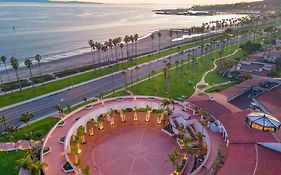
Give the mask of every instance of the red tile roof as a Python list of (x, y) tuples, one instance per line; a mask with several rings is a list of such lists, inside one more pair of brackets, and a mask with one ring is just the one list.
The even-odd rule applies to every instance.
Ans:
[(222, 115), (217, 117), (216, 118), (221, 121), (226, 130), (227, 131), (230, 143), (246, 143), (267, 142), (277, 142), (277, 141), (271, 132), (267, 132), (256, 130), (258, 129), (249, 128), (245, 120), (246, 120), (247, 115), (251, 113), (251, 110), (248, 109), (243, 111), (229, 114)]
[(219, 103), (213, 100), (202, 100), (200, 101), (192, 101), (193, 105), (194, 103), (195, 105), (205, 109), (206, 110), (212, 115), (215, 117), (218, 116), (225, 114), (231, 113), (231, 111)]
[(281, 170), (280, 161), (281, 163), (281, 154), (271, 150), (263, 147), (256, 144), (230, 144), (229, 147), (229, 151), (226, 159), (224, 164), (217, 174), (218, 175), (254, 175), (252, 174), (259, 175), (275, 175), (280, 174)]
[(255, 144), (230, 144), (229, 147), (229, 151), (226, 159), (224, 164), (217, 174), (218, 175), (253, 175), (255, 170), (256, 162), (256, 149)]
[(269, 79), (270, 78), (264, 77), (256, 77), (258, 78), (251, 79), (244, 81), (241, 83), (237, 85), (231, 87), (221, 92), (221, 94), (225, 96), (227, 98), (233, 97), (235, 95), (251, 87), (259, 84)]
[(281, 85), (279, 86), (274, 88), (270, 90), (263, 93), (257, 97), (255, 99), (263, 106), (273, 115), (280, 120), (281, 120)]
[(255, 175), (275, 175), (280, 174), (281, 170), (281, 154), (279, 153), (263, 147), (261, 146), (257, 146), (258, 154), (258, 162), (256, 171)]

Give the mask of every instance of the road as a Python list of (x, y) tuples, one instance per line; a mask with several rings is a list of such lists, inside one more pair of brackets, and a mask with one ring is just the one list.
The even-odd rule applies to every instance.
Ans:
[[(114, 83), (115, 89), (125, 86), (124, 76), (121, 72), (117, 72), (111, 76), (103, 77), (100, 79), (93, 81), (89, 83), (66, 91), (61, 92), (51, 96), (45, 97), (41, 99), (23, 104), (16, 107), (13, 107), (3, 111), (0, 111), (0, 115), (6, 114), (7, 118), (7, 126), (18, 126), (22, 124), (19, 120), (21, 114), (28, 112), (35, 114), (33, 120), (47, 116), (55, 112), (54, 105), (60, 103), (66, 106), (72, 106), (82, 101), (84, 97), (88, 98), (92, 98), (104, 93), (112, 91), (112, 76), (114, 79)], [(168, 58), (166, 57), (159, 60), (153, 61), (150, 63), (151, 69), (156, 71), (161, 70), (164, 66), (163, 60)], [(149, 75), (149, 64), (146, 63), (140, 66), (138, 73), (139, 78)], [(183, 59), (186, 60), (188, 59), (188, 52), (187, 51), (171, 56), (171, 62), (175, 64), (175, 61)], [(127, 71), (126, 75), (126, 79), (129, 84), (131, 81), (131, 72)], [(132, 72), (134, 82), (137, 78), (137, 73), (134, 68)], [(195, 52), (196, 56), (197, 55), (201, 54), (201, 49), (196, 47)], [(215, 42), (213, 48), (220, 47), (221, 43), (217, 44)], [(242, 40), (247, 39), (247, 35), (246, 37), (238, 37)], [(232, 43), (235, 42), (233, 38), (228, 42)], [(1, 129), (3, 129), (1, 125)]]

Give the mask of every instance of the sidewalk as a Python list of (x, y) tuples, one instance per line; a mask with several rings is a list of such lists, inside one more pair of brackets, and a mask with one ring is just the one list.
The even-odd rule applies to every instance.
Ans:
[[(21, 140), (15, 143), (7, 142), (0, 142), (0, 151), (12, 151), (20, 149), (31, 149), (29, 141), (25, 140)], [(39, 141), (31, 141), (31, 145), (34, 146), (38, 146), (42, 143)]]

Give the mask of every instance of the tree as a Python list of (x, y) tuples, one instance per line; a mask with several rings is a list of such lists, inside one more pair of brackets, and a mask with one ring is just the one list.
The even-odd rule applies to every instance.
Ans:
[[(6, 116), (4, 115), (2, 115), (0, 119), (0, 121), (2, 124), (4, 128), (4, 131), (7, 131), (7, 129)], [(6, 140), (7, 133), (5, 132), (0, 133), (3, 135)], [(5, 150), (8, 151), (7, 148), (6, 142), (4, 142)]]
[(94, 66), (95, 62), (93, 55), (93, 50), (95, 49), (95, 45), (93, 41), (94, 40), (89, 40), (88, 43), (90, 47), (91, 51), (91, 55), (93, 63)]
[[(39, 68), (39, 72), (40, 78), (42, 76), (41, 63), (42, 57), (39, 55), (37, 55), (36, 54), (35, 59), (38, 63)], [(43, 81), (42, 84), (43, 86)]]
[(63, 116), (63, 106), (61, 104), (57, 104), (53, 107), (58, 111), (60, 117), (62, 118)]
[(140, 67), (138, 65), (135, 67), (137, 79), (137, 83), (138, 85), (139, 77), (139, 73)]
[(122, 43), (120, 43), (119, 48), (120, 46), (121, 58), (122, 60), (123, 58), (123, 50), (124, 44)]
[(6, 73), (8, 80), (9, 83), (10, 81), (10, 79), (7, 67), (6, 62), (7, 58), (5, 56), (1, 56), (1, 59), (0, 57), (2, 64), (3, 62), (3, 64), (5, 68)]
[(16, 58), (14, 57), (12, 57), (10, 61), (13, 68), (14, 68), (16, 75), (17, 81), (19, 85), (20, 90), (22, 90), (22, 87), (21, 82), (19, 78), (18, 70), (19, 68), (19, 64)]
[(152, 49), (151, 53), (155, 52), (154, 51), (153, 45), (154, 47), (153, 42), (153, 41), (155, 37), (153, 33), (151, 35), (151, 40), (152, 44), (151, 42), (152, 46), (151, 44)]
[(134, 35), (135, 47), (135, 54), (137, 57), (138, 52), (137, 51), (138, 46), (137, 48), (137, 43), (139, 36), (140, 35), (136, 34)]
[(2, 124), (4, 128), (4, 130), (7, 130), (7, 125), (6, 120), (7, 122), (6, 117), (5, 115), (2, 115), (0, 119), (0, 121)]
[(30, 75), (30, 79), (32, 83), (33, 91), (34, 93), (34, 85), (33, 87), (34, 82), (33, 81), (32, 68), (33, 65), (31, 60), (30, 59), (26, 59), (28, 60), (25, 60), (25, 64), (26, 66), (29, 70)]
[(128, 35), (126, 35), (123, 40), (126, 44), (127, 57), (129, 57), (129, 51), (128, 44), (130, 41), (130, 39)]
[(128, 87), (126, 75), (127, 71), (126, 67), (125, 69), (122, 70), (123, 79), (125, 84), (126, 89)]
[(82, 173), (85, 175), (90, 175), (90, 167), (88, 166), (86, 166), (86, 168), (82, 170)]
[(159, 41), (158, 46), (159, 48), (158, 51), (160, 55), (161, 43), (161, 37), (162, 35), (159, 31), (158, 33), (158, 37)]
[(168, 154), (168, 162), (169, 160), (172, 164), (175, 170), (177, 166), (181, 157), (180, 152), (176, 150), (175, 149), (172, 153)]
[(31, 113), (29, 112), (25, 112), (27, 113), (22, 114), (20, 118), (20, 121), (25, 123), (26, 124), (29, 131), (29, 135), (31, 135), (31, 129), (29, 124), (30, 120), (35, 116)]

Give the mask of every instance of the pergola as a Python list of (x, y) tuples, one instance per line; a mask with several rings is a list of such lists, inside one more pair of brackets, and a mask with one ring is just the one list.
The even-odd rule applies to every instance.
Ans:
[(281, 123), (281, 122), (274, 117), (268, 114), (260, 112), (253, 112), (247, 116), (246, 121), (251, 128), (253, 128), (264, 131), (273, 131), (275, 132), (280, 129)]

